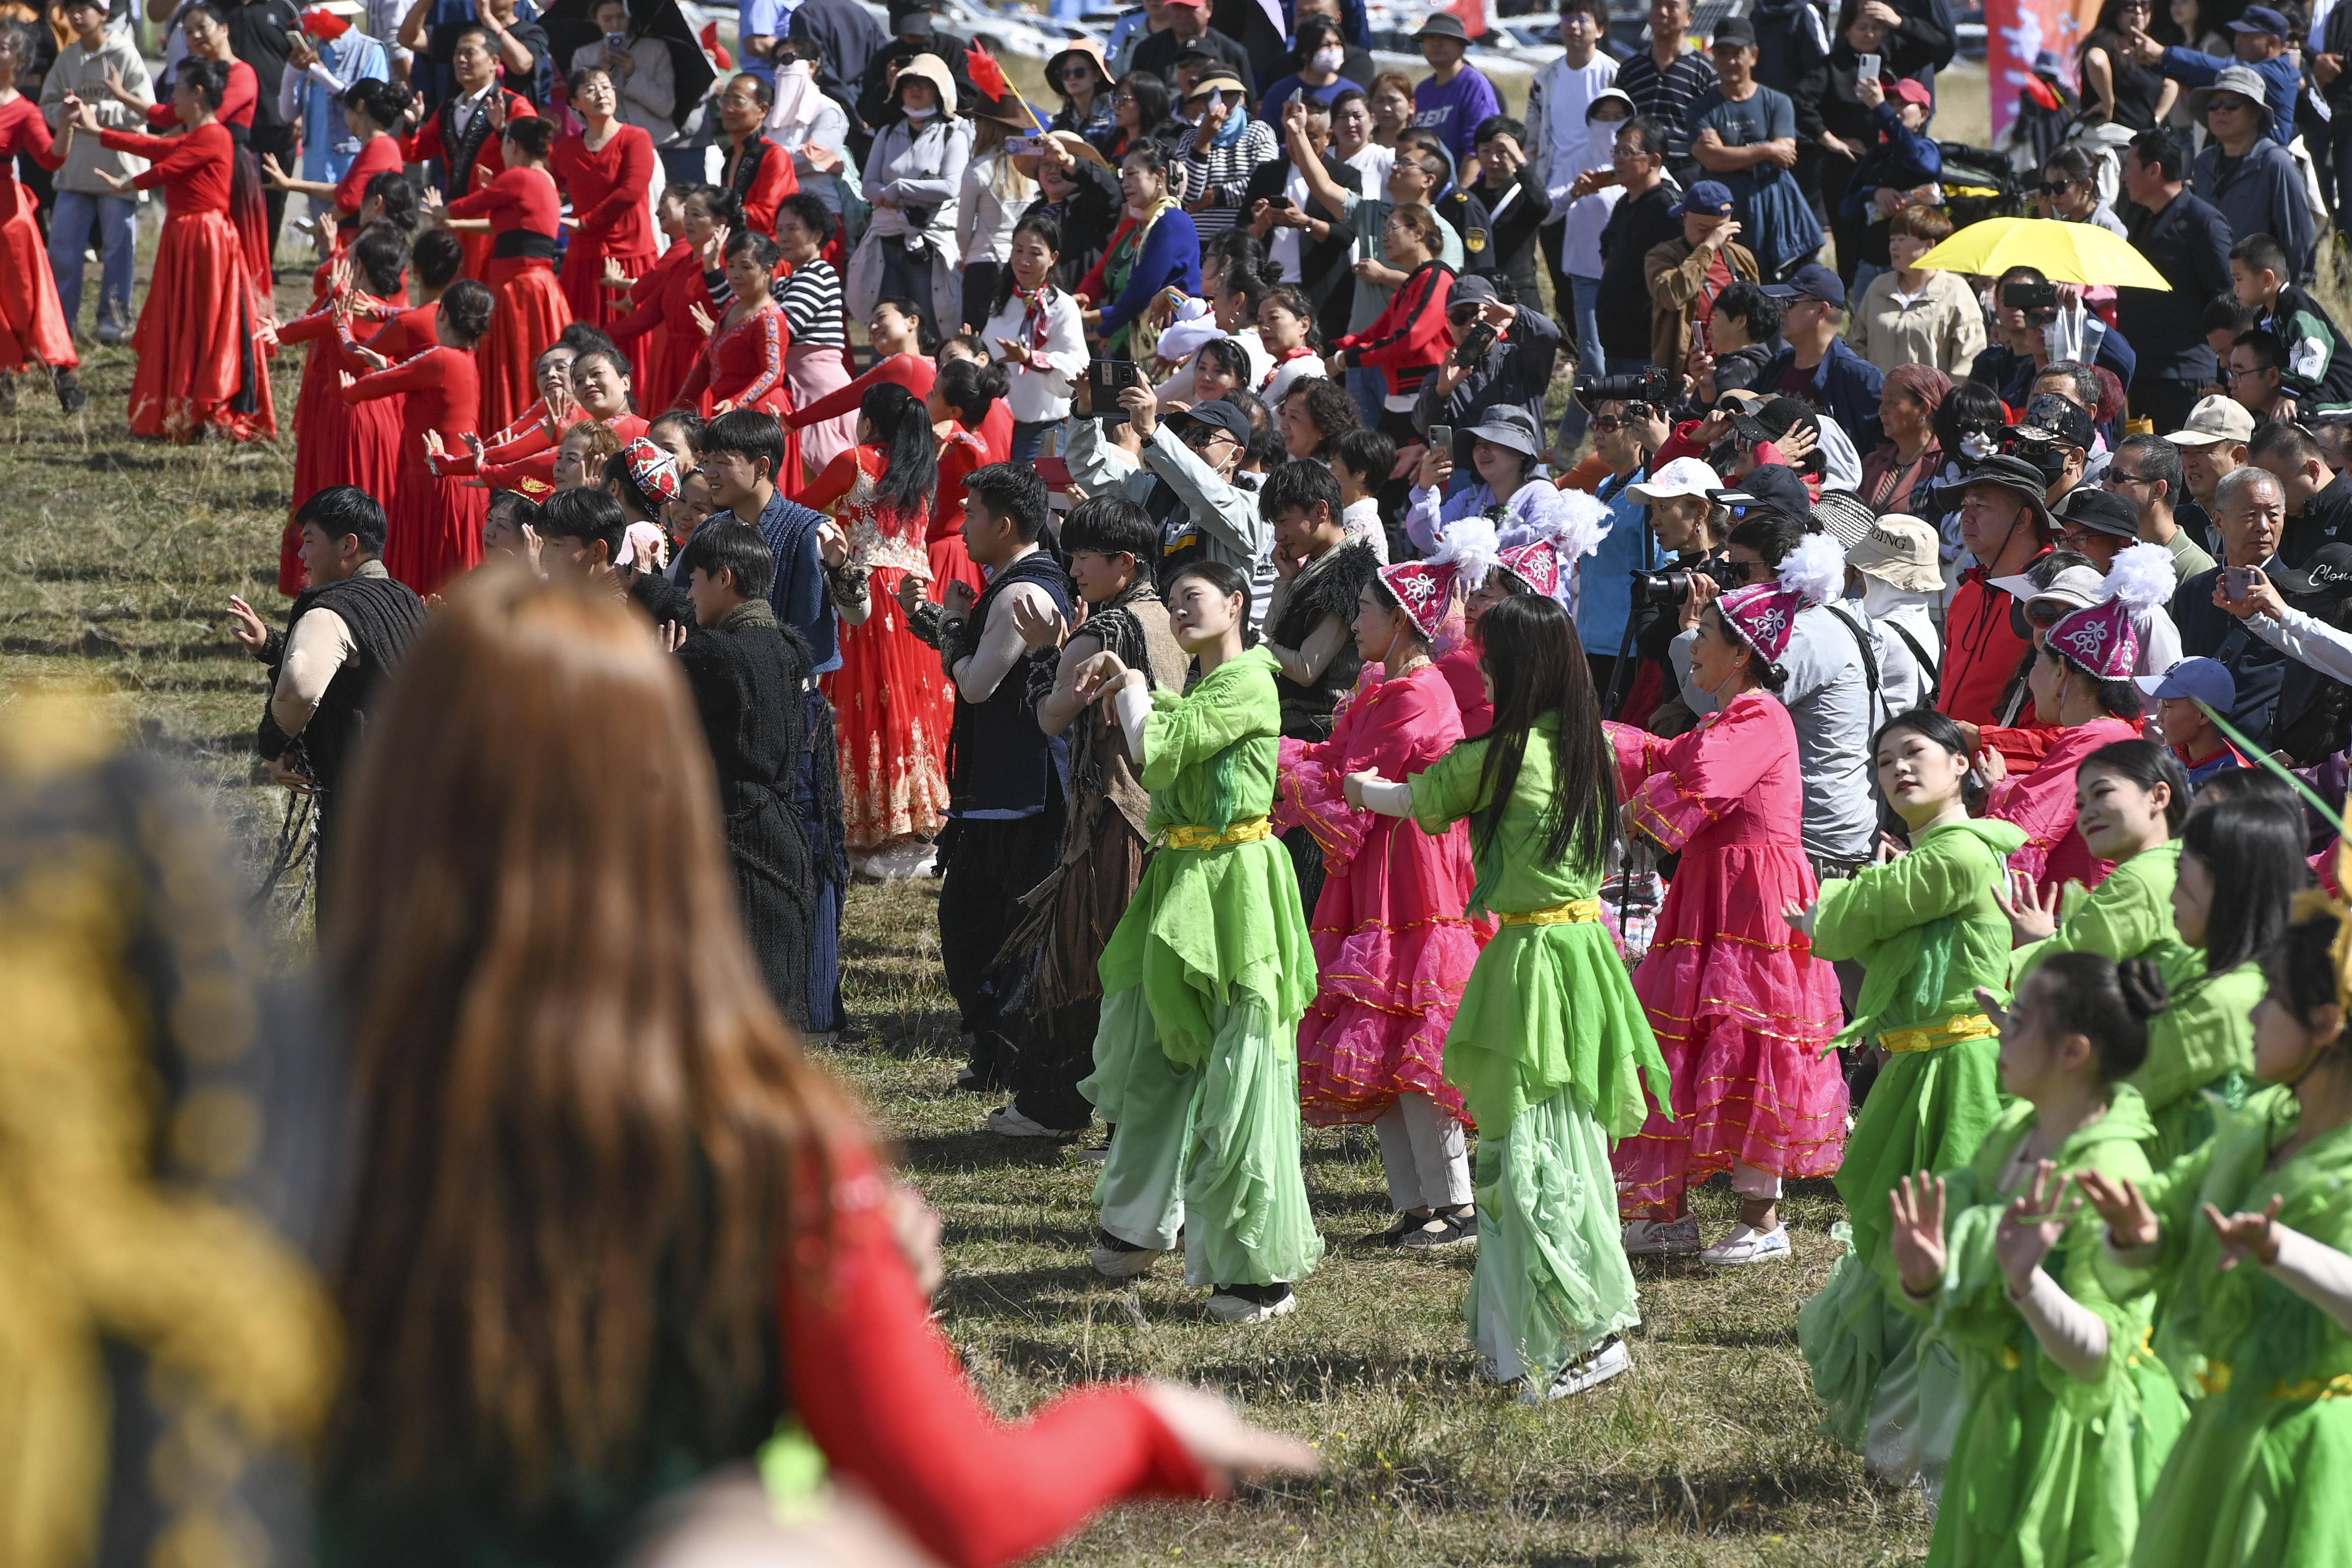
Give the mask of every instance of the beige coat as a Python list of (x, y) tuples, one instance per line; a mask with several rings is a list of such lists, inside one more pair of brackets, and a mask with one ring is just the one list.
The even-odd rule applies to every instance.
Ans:
[[(1654, 246), (1645, 256), (1643, 268), (1653, 303), (1652, 365), (1671, 376), (1682, 373), (1691, 341), (1696, 303), (1699, 298), (1712, 260), (1702, 259), (1685, 239), (1679, 236)], [(1723, 253), (1735, 280), (1759, 281), (1759, 267), (1751, 252), (1735, 241), (1724, 246)]]
[(1906, 362), (1930, 366), (1957, 381), (1965, 380), (1977, 355), (1988, 345), (1982, 308), (1973, 290), (1959, 275), (1942, 271), (1927, 272), (1920, 295), (1905, 299), (1896, 296), (1896, 274), (1890, 270), (1875, 276), (1857, 303), (1847, 335), (1851, 347), (1883, 372)]

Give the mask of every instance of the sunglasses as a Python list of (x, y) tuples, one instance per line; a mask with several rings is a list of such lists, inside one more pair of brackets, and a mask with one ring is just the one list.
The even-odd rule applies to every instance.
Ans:
[(1600, 416), (1590, 420), (1588, 428), (1595, 434), (1610, 434), (1627, 427), (1629, 422), (1617, 416)]
[(2078, 182), (2064, 180), (2045, 181), (2035, 188), (2041, 194), (2047, 196), (2058, 195), (2074, 187)]
[(2236, 98), (2217, 96), (2209, 99), (2208, 112), (2239, 112), (2247, 110), (2252, 107), (2246, 100)]

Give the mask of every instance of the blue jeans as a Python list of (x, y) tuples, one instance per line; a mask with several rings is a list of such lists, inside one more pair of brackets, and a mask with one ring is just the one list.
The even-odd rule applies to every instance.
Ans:
[[(1573, 294), (1573, 325), (1578, 376), (1595, 374), (1593, 368), (1607, 362), (1600, 336), (1597, 305), (1601, 279), (1569, 274)], [(1559, 445), (1570, 450), (1585, 436), (1590, 416), (1572, 398), (1564, 413), (1558, 434)]]
[(1048, 420), (1033, 422), (1014, 421), (1008, 461), (1017, 465), (1028, 466), (1035, 461), (1041, 450), (1045, 434), (1059, 426), (1064, 421)]
[(1344, 372), (1346, 388), (1356, 400), (1367, 428), (1378, 428), (1383, 415), (1388, 382), (1384, 372), (1378, 369), (1350, 368)]
[(98, 314), (98, 326), (127, 332), (134, 322), (131, 311), (137, 204), (128, 197), (91, 194), (60, 189), (57, 192), (47, 249), (62, 310), (69, 327), (79, 330), (79, 312), (84, 283), (84, 253), (94, 245), (100, 250), (103, 267)]

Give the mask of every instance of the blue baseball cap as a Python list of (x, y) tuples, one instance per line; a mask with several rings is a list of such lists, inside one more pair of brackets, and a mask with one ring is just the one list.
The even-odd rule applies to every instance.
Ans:
[(1680, 216), (1694, 213), (1707, 216), (1728, 216), (1735, 211), (1735, 199), (1727, 186), (1717, 181), (1701, 180), (1690, 186), (1681, 201), (1670, 209), (1670, 215)]
[(2292, 36), (2293, 30), (2281, 12), (2266, 6), (2253, 5), (2246, 8), (2238, 18), (2226, 25), (2230, 32), (2240, 34), (2266, 34), (2284, 38)]
[(2236, 695), (2235, 681), (2229, 668), (2220, 661), (2208, 657), (2186, 658), (2161, 674), (2136, 676), (2136, 682), (2147, 695), (2158, 700), (2187, 697), (2197, 699), (2211, 708), (2226, 713), (2233, 709)]
[(1836, 272), (1832, 268), (1817, 264), (1810, 264), (1799, 269), (1785, 283), (1764, 286), (1761, 291), (1769, 297), (1782, 300), (1808, 298), (1821, 301), (1843, 309), (1847, 302), (1845, 290)]

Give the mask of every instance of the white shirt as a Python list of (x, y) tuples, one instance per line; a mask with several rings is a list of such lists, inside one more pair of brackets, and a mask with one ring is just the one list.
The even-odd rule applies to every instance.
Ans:
[(1294, 382), (1304, 378), (1323, 378), (1328, 374), (1322, 358), (1308, 353), (1274, 365), (1252, 390), (1270, 409), (1277, 409)]
[[(1269, 258), (1280, 267), (1280, 279), (1288, 285), (1303, 284), (1302, 229), (1277, 225), (1272, 232), (1269, 247)], [(1288, 169), (1284, 189), (1294, 208), (1303, 210), (1310, 196), (1304, 175), (1294, 165)]]
[(1586, 120), (1586, 110), (1596, 95), (1614, 84), (1619, 64), (1603, 50), (1598, 49), (1583, 68), (1570, 67), (1564, 56), (1539, 71), (1529, 95), (1529, 153), (1558, 212), (1566, 209), (1570, 189), (1578, 175), (1591, 168), (1609, 166), (1608, 149), (1595, 161)]
[(1358, 152), (1342, 160), (1348, 166), (1356, 170), (1362, 178), (1362, 192), (1377, 196), (1384, 192), (1394, 163), (1394, 149), (1368, 141)]
[(1076, 381), (1089, 362), (1080, 310), (1074, 297), (1061, 288), (1049, 288), (1046, 308), (1046, 344), (1041, 358), (1026, 366), (1004, 358), (1003, 340), (1019, 339), (1027, 312), (1027, 303), (1015, 295), (986, 322), (981, 334), (983, 343), (1007, 371), (1010, 384), (1006, 401), (1016, 423), (1058, 422), (1068, 417)]

